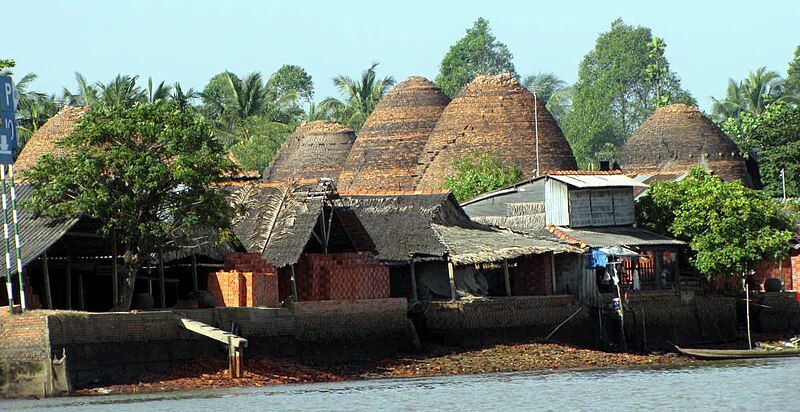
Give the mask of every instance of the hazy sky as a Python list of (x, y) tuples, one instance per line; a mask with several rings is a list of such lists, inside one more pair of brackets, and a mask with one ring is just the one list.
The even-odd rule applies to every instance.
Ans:
[(63, 85), (75, 89), (74, 72), (79, 71), (92, 81), (109, 81), (118, 73), (153, 76), (155, 80), (180, 81), (184, 87), (202, 88), (210, 77), (225, 69), (241, 74), (259, 70), (267, 76), (284, 63), (301, 65), (314, 77), (317, 100), (336, 93), (330, 80), (339, 73), (355, 77), (373, 61), (380, 62), (379, 75), (391, 74), (399, 81), (412, 74), (433, 78), (446, 51), (479, 16), (487, 18), (496, 37), (510, 47), (518, 73), (522, 75), (549, 70), (569, 82), (575, 81), (580, 60), (592, 48), (598, 34), (608, 30), (613, 19), (620, 17), (627, 23), (646, 26), (667, 42), (667, 58), (688, 89), (705, 109), (710, 108), (710, 96), (722, 96), (728, 78), (742, 79), (749, 70), (763, 65), (784, 75), (795, 48), (800, 42), (800, 5), (792, 0), (763, 2), (651, 1), (435, 1), (359, 2), (337, 1), (243, 1), (3, 0), (0, 5), (0, 58), (14, 58), (17, 62), (16, 75), (35, 71), (39, 76), (35, 89), (60, 94)]

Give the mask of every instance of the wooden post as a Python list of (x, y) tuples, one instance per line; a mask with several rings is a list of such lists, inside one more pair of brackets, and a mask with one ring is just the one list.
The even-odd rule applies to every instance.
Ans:
[(448, 258), (447, 260), (448, 268), (448, 272), (450, 285), (451, 295), (451, 300), (457, 300), (455, 281), (454, 265), (452, 261)]
[(197, 257), (195, 252), (193, 251), (192, 255), (191, 256), (191, 262), (192, 282), (193, 292), (197, 292), (199, 289), (198, 282), (197, 261)]
[(556, 255), (552, 252), (549, 253), (550, 257), (551, 279), (551, 292), (552, 294), (556, 294), (556, 280), (555, 261), (554, 256)]
[(84, 309), (85, 311), (85, 294), (84, 289), (83, 274), (79, 272), (78, 275), (78, 293), (79, 309), (83, 311)]
[(119, 285), (118, 266), (117, 268), (118, 260), (118, 255), (116, 233), (114, 230), (112, 233), (112, 286), (113, 306), (116, 307), (119, 297)]
[(159, 250), (158, 257), (159, 275), (160, 297), (160, 305), (162, 309), (166, 307), (165, 284), (164, 264), (163, 259), (163, 255)]
[(745, 282), (746, 304), (746, 314), (748, 342), (749, 349), (753, 350), (752, 349), (751, 327), (750, 324), (750, 306), (749, 287), (745, 277), (744, 284)]
[(67, 258), (66, 277), (66, 306), (67, 310), (72, 309), (72, 254), (70, 253)]
[(418, 296), (416, 280), (415, 267), (415, 263), (413, 257), (412, 257), (409, 262), (410, 266), (410, 276), (412, 297), (412, 301), (418, 301)]
[(293, 302), (298, 302), (299, 300), (297, 289), (294, 264), (290, 264), (290, 279), (292, 294)]
[(505, 288), (506, 292), (506, 296), (511, 296), (511, 289), (510, 278), (507, 259), (503, 259), (503, 271)]
[(42, 264), (44, 283), (46, 306), (49, 309), (53, 309), (50, 279), (49, 268), (47, 252), (45, 251), (42, 256)]

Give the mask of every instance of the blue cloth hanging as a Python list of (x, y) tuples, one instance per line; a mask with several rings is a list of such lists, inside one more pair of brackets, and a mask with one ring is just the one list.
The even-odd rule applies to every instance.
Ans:
[(601, 251), (594, 248), (590, 250), (589, 259), (588, 263), (590, 268), (606, 267), (608, 260), (608, 255)]

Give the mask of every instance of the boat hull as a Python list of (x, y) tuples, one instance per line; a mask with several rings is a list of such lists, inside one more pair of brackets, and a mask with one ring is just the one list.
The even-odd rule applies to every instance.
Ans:
[(800, 356), (800, 350), (793, 349), (781, 350), (762, 350), (758, 349), (748, 350), (728, 350), (706, 349), (686, 349), (678, 347), (679, 352), (685, 355), (700, 359), (739, 359), (762, 358), (777, 357)]

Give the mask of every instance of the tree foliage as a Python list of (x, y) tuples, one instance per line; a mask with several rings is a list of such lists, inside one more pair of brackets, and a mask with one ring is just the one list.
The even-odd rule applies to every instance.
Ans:
[(32, 197), (26, 204), (34, 213), (54, 218), (69, 216), (83, 216), (95, 219), (101, 224), (100, 233), (106, 236), (114, 234), (124, 253), (125, 267), (121, 291), (113, 307), (126, 311), (130, 306), (136, 275), (143, 261), (157, 251), (173, 249), (186, 244), (198, 235), (198, 227), (225, 229), (233, 212), (218, 184), (235, 168), (225, 155), (222, 147), (212, 136), (212, 128), (199, 116), (181, 110), (173, 103), (160, 101), (152, 103), (136, 103), (132, 107), (94, 106), (80, 118), (71, 134), (57, 141), (57, 145), (65, 151), (65, 155), (44, 154), (26, 174), (29, 182), (36, 188)]
[(786, 81), (788, 86), (790, 87), (796, 92), (800, 93), (800, 46), (797, 46), (794, 53), (794, 58), (789, 64), (787, 72), (787, 76)]
[(739, 182), (724, 182), (718, 177), (694, 168), (686, 179), (678, 182), (670, 181), (658, 182), (652, 185), (647, 194), (637, 205), (637, 221), (645, 228), (687, 241), (695, 255), (692, 259), (693, 265), (708, 278), (720, 276), (738, 276), (762, 260), (778, 260), (787, 254), (796, 217), (784, 210), (783, 205), (763, 192), (746, 188)]
[(764, 190), (773, 196), (782, 196), (782, 187), (781, 170), (785, 171), (786, 190), (787, 196), (792, 197), (800, 196), (800, 108), (779, 102), (768, 105), (759, 115), (748, 112), (741, 113), (738, 118), (729, 118), (721, 127), (737, 144), (745, 152), (755, 156), (759, 164), (759, 171)]
[[(562, 126), (580, 165), (586, 166), (598, 160), (597, 152), (617, 149), (655, 108), (654, 101), (658, 95), (673, 102), (697, 104), (689, 93), (681, 88), (678, 76), (669, 70), (669, 63), (663, 55), (651, 55), (653, 37), (649, 28), (628, 25), (618, 18), (612, 23), (610, 31), (599, 36), (593, 49), (584, 58), (580, 65), (578, 79), (574, 86), (571, 112), (564, 117)], [(648, 73), (648, 67), (658, 67), (659, 79), (657, 85)]]
[(544, 102), (548, 110), (557, 120), (562, 118), (571, 109), (573, 88), (553, 73), (545, 72), (536, 74), (525, 76), (521, 82), (523, 86), (535, 94), (536, 98)]
[(481, 74), (495, 74), (507, 72), (517, 75), (512, 60), (513, 56), (506, 45), (498, 41), (492, 33), (487, 20), (479, 18), (471, 28), (467, 29), (466, 35), (455, 43), (444, 57), (440, 64), (440, 69), (435, 81), (446, 94), (452, 98), (456, 96), (464, 86), (471, 82), (475, 77)]
[(269, 121), (259, 116), (254, 116), (239, 122), (233, 129), (231, 133), (236, 136), (236, 143), (229, 149), (237, 160), (240, 167), (246, 170), (264, 171), (273, 159), (281, 146), (288, 136), (295, 129), (291, 125)]
[(319, 112), (328, 113), (336, 121), (349, 127), (355, 131), (359, 131), (367, 118), (372, 112), (383, 97), (395, 83), (395, 79), (391, 76), (377, 78), (376, 68), (379, 63), (373, 63), (368, 69), (363, 72), (358, 80), (353, 79), (344, 75), (339, 75), (333, 79), (333, 83), (342, 95), (344, 99), (327, 98), (320, 105)]
[(496, 155), (490, 152), (480, 152), (461, 157), (454, 162), (455, 174), (446, 178), (444, 186), (452, 192), (458, 201), (468, 200), (484, 193), (511, 185), (517, 182), (522, 174), (519, 168), (502, 166)]
[(738, 82), (733, 79), (729, 79), (725, 98), (721, 99), (712, 98), (713, 102), (712, 115), (717, 122), (721, 123), (730, 118), (737, 119), (742, 113), (749, 113), (755, 115), (761, 114), (769, 104), (780, 102), (795, 104), (800, 102), (800, 94), (788, 86), (786, 82), (777, 72), (769, 70), (764, 67), (760, 67), (754, 71), (750, 71), (746, 79)]

